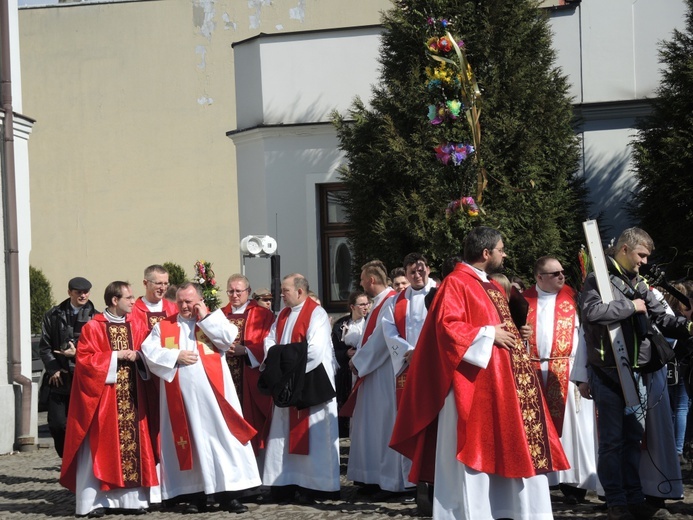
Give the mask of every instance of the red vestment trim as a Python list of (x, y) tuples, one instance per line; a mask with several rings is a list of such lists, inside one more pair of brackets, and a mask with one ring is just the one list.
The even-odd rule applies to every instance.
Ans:
[(547, 473), (552, 466), (550, 444), (547, 431), (547, 419), (541, 394), (535, 391), (542, 386), (538, 376), (531, 362), (511, 315), (506, 295), (493, 283), (480, 281), (491, 301), (495, 306), (505, 329), (513, 333), (515, 337), (515, 343), (511, 350), (510, 357), (519, 405), (522, 416), (525, 433), (533, 466), (537, 473)]
[[(222, 367), (220, 360), (220, 352), (206, 336), (200, 328), (195, 326), (195, 336), (200, 360), (223, 416), (226, 424), (233, 436), (242, 444), (246, 444), (257, 432), (231, 405), (225, 398)], [(192, 461), (189, 467), (184, 468), (183, 463), (191, 453), (191, 439), (187, 425), (187, 417), (184, 409), (180, 412), (169, 407), (169, 413), (181, 471), (192, 467)], [(180, 328), (175, 315), (160, 322), (162, 348), (173, 344), (176, 346), (168, 348), (179, 348), (178, 344)], [(171, 383), (165, 383), (167, 398), (169, 397), (169, 391), (176, 400), (179, 393), (181, 402), (183, 401), (177, 372)]]
[[(243, 374), (242, 409), (245, 420), (249, 423), (259, 432), (251, 441), (257, 455), (258, 450), (264, 448), (265, 439), (269, 424), (269, 420), (272, 408), (272, 398), (259, 392), (258, 385), (260, 373), (258, 367), (254, 368), (243, 362)], [(250, 300), (245, 311), (245, 321), (243, 325), (242, 340), (243, 345), (250, 350), (256, 360), (261, 361), (264, 357), (264, 340), (269, 334), (276, 317), (273, 312), (261, 306), (256, 301)], [(229, 304), (222, 309), (227, 317), (232, 314), (232, 306)]]
[[(406, 290), (405, 288), (397, 297), (394, 308), (394, 317), (395, 325), (400, 336), (406, 340), (407, 336), (406, 331), (406, 320), (408, 305), (408, 300), (405, 296)], [(396, 384), (395, 388), (396, 394), (396, 404), (398, 408), (406, 382), (409, 366), (407, 365), (401, 373), (395, 374), (396, 378)]]
[[(77, 465), (77, 453), (87, 437), (91, 451), (93, 474), (102, 490), (108, 490), (130, 487), (134, 484), (123, 476), (129, 470), (123, 467), (122, 443), (118, 404), (118, 386), (123, 379), (119, 377), (116, 384), (105, 384), (113, 354), (107, 328), (110, 323), (102, 314), (98, 314), (83, 327), (76, 359), (75, 375), (73, 382), (60, 480), (62, 485), (75, 492)], [(136, 387), (137, 406), (134, 410), (138, 439), (135, 456), (139, 461), (139, 486), (148, 487), (157, 485), (156, 464), (148, 432), (149, 428), (141, 377), (136, 376), (132, 382)], [(148, 331), (129, 316), (125, 319), (132, 339), (130, 347), (137, 352)]]
[(554, 318), (552, 344), (548, 362), (548, 377), (545, 384), (541, 369), (541, 362), (537, 344), (536, 324), (537, 320), (538, 293), (535, 285), (522, 293), (529, 304), (527, 323), (532, 326), (534, 333), (529, 338), (530, 353), (542, 384), (552, 420), (559, 436), (561, 436), (564, 420), (569, 383), (570, 356), (572, 351), (576, 313), (575, 292), (571, 287), (564, 285), (557, 295), (554, 310)]
[[(375, 329), (378, 321), (379, 315), (385, 302), (391, 297), (398, 294), (393, 290), (388, 293), (376, 307), (369, 313), (361, 342), (361, 346), (365, 345), (370, 336)], [(355, 381), (349, 396), (341, 408), (338, 415), (341, 417), (352, 417), (357, 399), (358, 390), (363, 381), (364, 378), (360, 377)]]
[[(193, 466), (192, 457), (192, 442), (187, 421), (187, 417), (180, 387), (178, 372), (177, 370), (173, 380), (170, 384), (165, 382), (165, 389), (173, 437), (180, 471), (191, 470)], [(161, 344), (163, 348), (180, 349), (179, 343), (180, 329), (177, 321), (166, 319), (159, 322)]]
[[(290, 424), (289, 441), (289, 453), (294, 454), (309, 455), (309, 410), (299, 410), (295, 407), (289, 407)], [(293, 327), (290, 342), (293, 343), (305, 341), (307, 337), (307, 332), (314, 309), (318, 307), (318, 304), (310, 298), (306, 298), (302, 308)], [(291, 312), (291, 308), (287, 307), (281, 311), (277, 320), (276, 335), (276, 339), (279, 344), (281, 340), (288, 316)]]

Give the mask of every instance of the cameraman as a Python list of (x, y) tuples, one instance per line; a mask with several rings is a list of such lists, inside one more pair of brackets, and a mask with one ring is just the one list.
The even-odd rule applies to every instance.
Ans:
[(49, 386), (48, 417), (48, 426), (55, 445), (56, 452), (62, 458), (70, 393), (75, 364), (76, 347), (81, 332), (82, 326), (96, 314), (94, 306), (89, 299), (91, 283), (83, 277), (75, 277), (68, 282), (68, 298), (48, 311), (44, 316), (39, 347), (41, 356), (46, 372)]

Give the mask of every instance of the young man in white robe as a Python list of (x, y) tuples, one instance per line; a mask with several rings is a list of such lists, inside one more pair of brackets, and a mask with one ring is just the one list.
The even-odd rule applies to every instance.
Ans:
[[(273, 405), (271, 421), (266, 443), (263, 477), (263, 484), (271, 487), (272, 498), (277, 502), (292, 501), (296, 498), (307, 499), (336, 498), (339, 493), (339, 442), (336, 398), (332, 397), (325, 402), (300, 410), (294, 407), (280, 407)], [(290, 274), (282, 279), (281, 294), (286, 308), (281, 311), (265, 341), (265, 356), (272, 347), (305, 341), (307, 345), (306, 375), (322, 365), (334, 392), (335, 384), (334, 374), (335, 366), (329, 318), (325, 310), (309, 297), (309, 284), (301, 274)]]
[(361, 485), (359, 492), (363, 494), (374, 494), (381, 490), (391, 492), (403, 491), (408, 485), (404, 472), (404, 460), (401, 455), (388, 447), (397, 411), (395, 399), (395, 374), (383, 333), (382, 315), (388, 299), (397, 293), (387, 285), (386, 271), (381, 261), (372, 261), (362, 267), (361, 284), (367, 294), (373, 298), (372, 310), (367, 319), (363, 337), (350, 363), (353, 373), (359, 377), (354, 386), (350, 400), (354, 401), (350, 435), (351, 443), (347, 471), (347, 478)]
[(209, 495), (217, 494), (222, 509), (235, 513), (247, 512), (247, 507), (238, 501), (241, 492), (259, 486), (261, 482), (250, 439), (256, 432), (243, 418), (240, 404), (224, 356), (236, 338), (237, 328), (228, 321), (220, 309), (210, 313), (204, 303), (202, 289), (198, 284), (186, 283), (179, 288), (176, 295), (179, 313), (159, 322), (142, 345), (142, 352), (152, 373), (161, 378), (160, 399), (161, 425), (161, 493), (164, 500), (188, 494), (189, 504), (185, 512), (194, 513), (206, 510)]
[[(382, 325), (384, 339), (389, 351), (395, 377), (395, 391), (396, 399), (400, 396), (406, 382), (407, 369), (427, 313), (425, 302), (426, 294), (437, 284), (429, 278), (430, 270), (426, 257), (419, 253), (410, 253), (403, 259), (403, 267), (408, 285), (405, 289), (393, 298), (389, 299), (383, 310)], [(415, 484), (409, 482), (407, 477), (411, 468), (411, 461), (401, 455), (402, 459), (403, 479), (397, 483), (397, 488), (388, 491), (403, 491), (407, 488), (414, 488)]]

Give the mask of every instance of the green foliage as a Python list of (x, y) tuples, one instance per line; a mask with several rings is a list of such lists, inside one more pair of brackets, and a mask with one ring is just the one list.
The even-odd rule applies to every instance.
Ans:
[(52, 296), (52, 288), (49, 281), (40, 269), (30, 266), (29, 270), (30, 278), (30, 298), (31, 320), (31, 334), (41, 334), (42, 321), (44, 316), (48, 310), (55, 305)]
[[(401, 0), (382, 18), (386, 31), (382, 37), (380, 79), (367, 108), (363, 101), (356, 99), (347, 118), (334, 113), (334, 122), (348, 162), (340, 172), (349, 192), (344, 201), (353, 230), (352, 236), (357, 266), (373, 258), (382, 259), (389, 268), (399, 265), (406, 254), (415, 250), (426, 254), (433, 265), (438, 267), (446, 257), (461, 254), (463, 237), (475, 225), (484, 224), (501, 230), (509, 255), (506, 264), (511, 271), (530, 279), (535, 258), (552, 253), (568, 264), (575, 263), (582, 238), (581, 223), (586, 217), (586, 188), (576, 174), (579, 158), (579, 143), (572, 127), (572, 112), (566, 77), (555, 67), (550, 32), (545, 16), (533, 0), (484, 0)], [(476, 220), (459, 211), (446, 218), (446, 205), (462, 196), (475, 196), (478, 164), (468, 159), (459, 166), (441, 164), (433, 149), (442, 142), (441, 127), (430, 125), (427, 114), (431, 96), (427, 88), (426, 67), (433, 65), (426, 44), (432, 32), (427, 18), (450, 20), (447, 28), (456, 39), (461, 38), (482, 93), (480, 157), (490, 179), (481, 204), (483, 212)], [(463, 117), (447, 130), (446, 140), (471, 142), (471, 132)]]
[(189, 280), (183, 267), (178, 264), (171, 262), (167, 262), (162, 265), (169, 272), (169, 283), (173, 285), (179, 286)]
[(632, 214), (653, 238), (656, 248), (653, 261), (669, 262), (666, 267), (667, 277), (671, 279), (689, 275), (688, 271), (693, 267), (693, 212), (693, 108), (693, 72), (693, 0), (687, 0), (688, 7), (685, 32), (674, 31), (671, 39), (662, 43), (659, 51), (660, 61), (663, 66), (661, 83), (652, 102), (652, 113), (638, 124), (639, 131), (633, 142), (634, 152), (634, 172), (637, 182), (637, 190)]

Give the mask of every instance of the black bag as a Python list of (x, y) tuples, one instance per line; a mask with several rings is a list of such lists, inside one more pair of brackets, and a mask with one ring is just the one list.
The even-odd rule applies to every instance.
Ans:
[(654, 325), (650, 325), (650, 329), (647, 335), (650, 345), (650, 350), (649, 361), (640, 365), (639, 371), (643, 373), (650, 373), (655, 372), (660, 369), (668, 363), (675, 359), (676, 355), (674, 350), (668, 341)]

